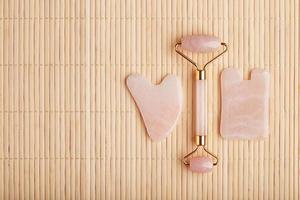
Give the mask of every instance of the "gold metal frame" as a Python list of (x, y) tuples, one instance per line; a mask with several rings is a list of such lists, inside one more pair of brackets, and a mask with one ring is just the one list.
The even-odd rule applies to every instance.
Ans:
[(197, 147), (191, 152), (184, 156), (183, 161), (183, 163), (187, 166), (189, 166), (188, 158), (192, 156), (199, 148), (200, 147), (202, 147), (204, 151), (215, 159), (215, 162), (213, 164), (214, 166), (218, 164), (218, 157), (214, 154), (206, 149), (206, 147), (201, 145), (197, 145)]
[(180, 51), (178, 47), (181, 45), (181, 42), (177, 42), (179, 43), (176, 43), (175, 47), (175, 51), (180, 55), (190, 62), (191, 64), (195, 66), (198, 71), (204, 70), (205, 71), (207, 67), (207, 65), (208, 65), (218, 58), (225, 53), (228, 49), (228, 47), (226, 43), (222, 42), (221, 41), (221, 45), (225, 47), (225, 49), (220, 53), (207, 62), (202, 68), (199, 68), (196, 62), (194, 61), (182, 52)]

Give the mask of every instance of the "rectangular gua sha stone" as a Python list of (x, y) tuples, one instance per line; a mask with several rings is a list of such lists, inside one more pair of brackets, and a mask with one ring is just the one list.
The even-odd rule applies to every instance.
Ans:
[(243, 80), (237, 69), (229, 68), (223, 71), (221, 75), (221, 95), (222, 101), (220, 130), (222, 137), (229, 139), (258, 139), (267, 137), (269, 132), (269, 74), (266, 70), (256, 69), (252, 70), (250, 80)]

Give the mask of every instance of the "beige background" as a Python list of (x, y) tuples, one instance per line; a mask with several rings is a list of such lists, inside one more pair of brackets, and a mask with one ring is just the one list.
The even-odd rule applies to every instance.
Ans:
[[(247, 1), (229, 0), (225, 1), (195, 0), (184, 1), (178, 0), (154, 1), (124, 0), (88, 0), (84, 1), (68, 0), (0, 0), (0, 199), (46, 199), (73, 199), (77, 198), (86, 199), (271, 199), (299, 199), (299, 74), (299, 16), (300, 6), (298, 0), (251, 0)], [(221, 70), (229, 66), (238, 67), (246, 79), (250, 70), (256, 67), (269, 70), (271, 74), (270, 135), (266, 140), (254, 141), (224, 141), (218, 134), (219, 107), (220, 99), (218, 80)], [(183, 35), (199, 33), (214, 34), (229, 44), (229, 52), (208, 69), (209, 107), (209, 148), (220, 157), (220, 163), (211, 174), (199, 175), (190, 173), (181, 162), (182, 156), (193, 148), (192, 131), (192, 67), (174, 52), (174, 45)], [(125, 86), (125, 77), (132, 73), (141, 73), (154, 83), (158, 83), (167, 73), (176, 74), (182, 83), (184, 98), (184, 108), (175, 130), (167, 139), (159, 143), (150, 142), (136, 107)], [(208, 55), (193, 55), (200, 64), (208, 60)]]

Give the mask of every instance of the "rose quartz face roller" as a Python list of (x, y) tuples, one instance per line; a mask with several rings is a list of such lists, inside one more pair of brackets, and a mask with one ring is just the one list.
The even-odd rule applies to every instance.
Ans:
[[(223, 42), (219, 42), (218, 38), (214, 36), (204, 35), (192, 35), (181, 38), (181, 41), (175, 45), (175, 51), (179, 54), (186, 59), (196, 67), (196, 79), (194, 83), (195, 87), (194, 102), (194, 130), (196, 135), (195, 138), (196, 148), (191, 152), (184, 157), (183, 161), (186, 166), (188, 166), (191, 171), (196, 172), (204, 173), (212, 171), (213, 166), (217, 164), (218, 160), (217, 156), (210, 152), (206, 148), (207, 124), (207, 113), (206, 84), (206, 71), (207, 65), (219, 57), (227, 51), (227, 45)], [(224, 50), (205, 64), (202, 68), (198, 67), (197, 63), (192, 60), (186, 55), (181, 52), (180, 49), (189, 51), (197, 53), (210, 53), (218, 50), (223, 45)], [(191, 157), (201, 146), (205, 152), (212, 157), (205, 157), (201, 156)]]

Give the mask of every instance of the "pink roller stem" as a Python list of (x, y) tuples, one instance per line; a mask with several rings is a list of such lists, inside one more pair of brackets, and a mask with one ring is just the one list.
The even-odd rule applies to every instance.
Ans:
[(195, 99), (194, 103), (195, 107), (195, 129), (196, 135), (200, 135), (199, 136), (203, 135), (207, 135), (207, 109), (206, 104), (207, 106), (206, 89), (206, 80), (195, 80)]

